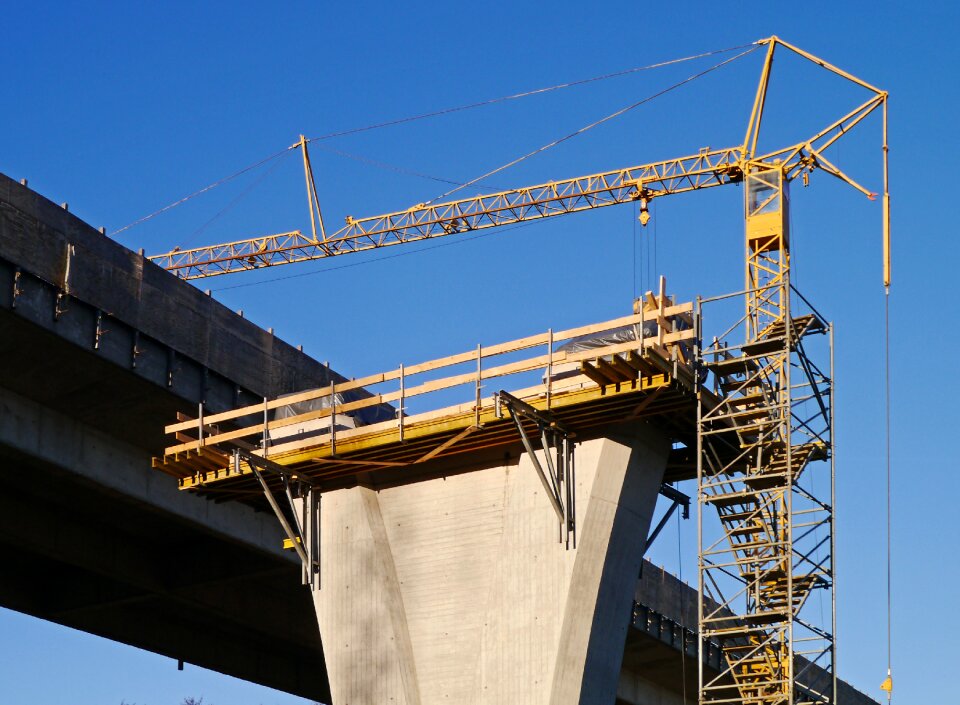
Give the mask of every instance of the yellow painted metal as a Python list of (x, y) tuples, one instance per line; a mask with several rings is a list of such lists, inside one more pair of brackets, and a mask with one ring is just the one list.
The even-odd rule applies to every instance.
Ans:
[[(882, 104), (886, 112), (886, 93), (826, 62), (773, 36), (758, 42), (768, 46), (743, 145), (718, 150), (704, 149), (693, 155), (439, 203), (421, 203), (404, 210), (366, 218), (347, 216), (345, 226), (327, 236), (322, 219), (305, 137), (295, 144), (303, 151), (312, 237), (297, 230), (196, 248), (178, 249), (149, 259), (184, 279), (202, 278), (235, 272), (317, 259), (546, 218), (634, 201), (641, 203), (640, 220), (644, 224), (650, 220), (648, 205), (652, 198), (741, 182), (748, 165), (779, 165), (788, 181), (820, 167), (871, 197), (872, 193), (855, 182), (826, 159), (824, 151)], [(757, 149), (775, 51), (780, 45), (828, 70), (875, 93), (870, 99), (806, 140), (757, 156)], [(884, 214), (889, 203), (885, 182)], [(889, 274), (888, 260), (885, 256), (885, 274)]]
[[(742, 593), (700, 606), (700, 634), (705, 641), (719, 640), (726, 660), (718, 677), (700, 677), (699, 704), (799, 705), (836, 703), (835, 684), (813, 691), (800, 681), (803, 670), (795, 659), (816, 642), (832, 668), (836, 651), (831, 630), (812, 630), (799, 613), (815, 586), (833, 586), (833, 562), (805, 562), (796, 543), (808, 537), (811, 515), (824, 511), (832, 533), (832, 511), (827, 503), (795, 511), (796, 481), (810, 460), (828, 460), (830, 449), (808, 424), (818, 417), (825, 425), (825, 438), (832, 439), (832, 418), (820, 396), (833, 380), (815, 377), (798, 341), (810, 328), (791, 314), (789, 181), (818, 167), (873, 199), (875, 195), (842, 172), (823, 152), (880, 106), (883, 112), (884, 192), (883, 203), (884, 285), (890, 281), (887, 143), (887, 94), (828, 63), (774, 37), (770, 41), (745, 138), (741, 168), (745, 185), (745, 341), (729, 354), (725, 342), (708, 348), (720, 383), (730, 390), (718, 404), (700, 408), (698, 499), (701, 509), (712, 504), (720, 511), (720, 537), (706, 540), (700, 528), (700, 586), (717, 588), (717, 578), (739, 576)], [(775, 52), (780, 45), (873, 93), (871, 97), (800, 145), (757, 156), (757, 144)], [(797, 398), (818, 398), (822, 414), (803, 420), (793, 412)], [(718, 462), (723, 442), (736, 449), (729, 461)], [(794, 367), (801, 376), (799, 384), (790, 380)], [(799, 624), (804, 636), (794, 636)]]
[(746, 270), (747, 342), (756, 341), (769, 326), (785, 321), (789, 291), (789, 270), (788, 193), (782, 168), (763, 163), (749, 164), (746, 176), (745, 201), (745, 248)]
[(889, 157), (888, 134), (888, 97), (884, 93), (883, 108), (883, 199), (882, 203), (883, 215), (883, 276), (884, 286), (889, 289), (891, 282), (891, 254), (890, 231), (890, 205), (889, 182)]
[(758, 140), (770, 77), (776, 45), (776, 37), (761, 41), (767, 44), (767, 50), (756, 95), (754, 101), (742, 149), (742, 153), (745, 159), (753, 158), (755, 154)]
[[(740, 352), (745, 370), (752, 364), (760, 401), (745, 402), (747, 384), (710, 407), (711, 423), (728, 424), (724, 432), (734, 431), (749, 465), (727, 466), (706, 479), (698, 472), (700, 503), (725, 498), (745, 505), (763, 500), (745, 521), (724, 523), (731, 563), (715, 566), (719, 571), (740, 572), (749, 590), (745, 622), (729, 627), (730, 616), (701, 618), (700, 631), (704, 639), (718, 638), (725, 643), (727, 683), (701, 685), (699, 703), (747, 703), (751, 705), (797, 705), (796, 694), (793, 630), (796, 617), (819, 576), (798, 572), (793, 562), (792, 485), (808, 461), (819, 451), (816, 443), (793, 445), (791, 366), (796, 365), (796, 334), (790, 308), (789, 182), (820, 168), (873, 199), (876, 195), (847, 175), (825, 156), (828, 149), (879, 108), (883, 115), (883, 282), (888, 288), (891, 280), (890, 217), (887, 127), (888, 93), (775, 36), (760, 41), (768, 47), (742, 145), (718, 150), (704, 149), (693, 155), (441, 203), (419, 203), (405, 210), (359, 219), (347, 216), (345, 226), (326, 237), (304, 136), (300, 138), (311, 213), (312, 238), (296, 231), (174, 252), (150, 258), (178, 276), (190, 279), (333, 256), (552, 217), (638, 200), (642, 224), (649, 220), (648, 204), (652, 198), (745, 182), (745, 341)], [(781, 47), (870, 92), (872, 96), (807, 139), (758, 155), (759, 140), (776, 51)], [(455, 414), (376, 428), (326, 444), (272, 455), (270, 459), (290, 466), (335, 461), (334, 455), (364, 452), (422, 438), (495, 423), (495, 411), (478, 398), (475, 405)], [(617, 364), (596, 360), (582, 368), (598, 385), (573, 395), (555, 391), (529, 401), (537, 408), (560, 408), (622, 393), (602, 386), (603, 375), (616, 375)], [(249, 470), (204, 466), (180, 479), (183, 488), (200, 488)], [(640, 377), (641, 389), (660, 389), (675, 381), (666, 373), (658, 377)], [(197, 458), (189, 455), (193, 443), (174, 449), (171, 462), (190, 466)], [(729, 491), (731, 484), (752, 482), (762, 489)], [(816, 703), (834, 702), (834, 696), (821, 694)], [(701, 544), (701, 583), (703, 579), (705, 554)], [(764, 351), (752, 356), (743, 352), (753, 347)], [(766, 538), (746, 541), (753, 531)], [(314, 208), (322, 235), (317, 237)]]
[(313, 169), (310, 161), (308, 149), (308, 142), (305, 136), (301, 133), (298, 145), (302, 153), (306, 186), (311, 222), (311, 229), (314, 243), (319, 243), (317, 236), (317, 227), (319, 223), (322, 240), (326, 241), (326, 233), (320, 209)]
[(317, 259), (563, 215), (669, 194), (700, 190), (740, 181), (742, 156), (740, 147), (714, 150), (702, 150), (694, 155), (435, 204), (419, 204), (401, 211), (359, 219), (347, 216), (346, 225), (319, 243), (299, 231), (294, 231), (198, 248), (176, 250), (150, 259), (181, 278), (194, 279), (239, 271)]

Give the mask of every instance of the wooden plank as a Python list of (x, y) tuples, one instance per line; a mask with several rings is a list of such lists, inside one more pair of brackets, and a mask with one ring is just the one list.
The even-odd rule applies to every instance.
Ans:
[(323, 458), (316, 461), (324, 464), (364, 466), (399, 467), (405, 467), (411, 463), (405, 462), (377, 461), (378, 460), (353, 460), (337, 458)]
[(599, 373), (607, 378), (612, 383), (617, 385), (630, 380), (631, 377), (624, 378), (616, 368), (614, 368), (612, 364), (602, 357), (596, 360), (596, 368)]
[(625, 360), (619, 355), (614, 355), (610, 361), (611, 366), (617, 370), (619, 374), (623, 375), (628, 381), (637, 379), (637, 371), (627, 364)]
[[(600, 323), (577, 327), (554, 333), (553, 338), (555, 343), (583, 335), (587, 335), (638, 323), (644, 320), (654, 320), (658, 316), (680, 315), (692, 311), (693, 303), (668, 306), (661, 311), (630, 315)], [(543, 333), (483, 348), (483, 359), (532, 347), (542, 346), (550, 340), (550, 333)], [(461, 353), (405, 367), (404, 375), (411, 376), (475, 360), (475, 351)], [(346, 392), (399, 379), (400, 373), (398, 369), (333, 384), (336, 392)], [(327, 386), (267, 401), (266, 408), (271, 410), (292, 404), (330, 396), (333, 390)], [(249, 406), (205, 416), (204, 422), (210, 424), (263, 413), (264, 404), (260, 402)], [(188, 430), (196, 425), (196, 420), (178, 413), (178, 422), (165, 427), (166, 433)]]
[(583, 361), (580, 367), (581, 372), (592, 380), (602, 388), (610, 384), (610, 381), (592, 365), (589, 362)]
[(658, 387), (651, 393), (646, 396), (631, 412), (627, 418), (635, 418), (640, 416), (661, 394), (666, 387)]
[[(315, 440), (296, 443), (301, 448), (285, 448), (270, 458), (288, 467), (294, 465), (298, 466), (293, 472), (315, 477), (310, 468), (325, 465), (335, 466), (342, 465), (375, 466), (379, 461), (367, 458), (354, 461), (329, 457), (330, 448), (328, 444), (317, 446)], [(473, 424), (474, 415), (473, 404), (465, 404), (463, 413), (452, 419), (449, 414), (450, 409), (428, 412), (410, 418), (411, 424), (404, 437), (408, 442), (451, 431), (461, 430)], [(348, 453), (383, 447), (397, 448), (399, 437), (396, 427), (390, 421), (374, 425), (381, 427), (373, 437), (366, 435), (374, 427), (365, 427), (344, 432), (354, 434), (348, 439), (344, 439), (338, 434), (337, 453)], [(629, 389), (625, 392), (610, 390), (604, 396), (598, 387), (592, 385), (588, 388), (575, 389), (566, 393), (562, 406), (567, 407), (590, 409), (589, 402), (593, 400), (614, 400), (620, 396), (627, 397), (638, 393)], [(210, 482), (234, 481), (238, 478), (231, 467), (215, 476), (209, 473), (198, 473), (182, 480), (181, 489), (196, 489)], [(497, 419), (492, 406), (483, 410), (481, 420), (484, 430), (505, 423), (503, 419)], [(645, 378), (640, 380), (642, 389), (655, 389), (665, 386), (670, 378), (659, 374), (657, 378)], [(542, 397), (524, 399), (536, 408), (545, 408), (546, 400)], [(409, 461), (396, 465), (408, 465)], [(607, 413), (599, 412), (602, 417)], [(281, 450), (275, 447), (273, 451)]]
[(462, 431), (419, 458), (413, 463), (421, 463), (430, 460), (468, 436), (479, 428), (476, 426), (469, 426)]
[[(482, 381), (543, 368), (552, 359), (555, 364), (588, 360), (603, 356), (636, 350), (636, 340), (623, 343), (574, 353), (562, 351), (550, 355), (546, 354), (485, 370), (481, 375)], [(430, 381), (404, 390), (404, 399), (473, 382), (476, 378), (476, 372), (468, 372), (453, 376)], [(262, 434), (263, 426), (260, 422), (255, 425), (206, 437), (203, 444), (210, 445)], [(400, 392), (396, 391), (336, 406), (336, 413), (344, 413), (400, 399)], [(332, 409), (326, 408), (287, 418), (271, 421), (269, 425), (271, 429), (283, 428), (329, 416)], [(194, 440), (168, 447), (165, 452), (170, 453), (199, 448), (199, 441)], [(686, 330), (664, 336), (668, 343), (693, 337), (694, 331)], [(262, 413), (263, 403), (255, 407)]]

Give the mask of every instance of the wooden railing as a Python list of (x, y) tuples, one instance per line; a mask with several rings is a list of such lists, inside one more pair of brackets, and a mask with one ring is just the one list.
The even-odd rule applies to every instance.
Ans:
[[(480, 410), (493, 405), (493, 396), (484, 398), (482, 390), (490, 381), (540, 370), (543, 376), (540, 384), (522, 390), (523, 394), (545, 396), (549, 407), (553, 396), (585, 384), (614, 384), (584, 373), (592, 369), (590, 362), (620, 354), (642, 351), (659, 359), (664, 369), (677, 364), (688, 373), (691, 362), (679, 343), (694, 339), (692, 303), (672, 304), (661, 289), (659, 297), (648, 293), (643, 312), (594, 324), (530, 336), (408, 366), (402, 365), (388, 371), (272, 399), (266, 399), (261, 403), (207, 415), (201, 405), (196, 419), (184, 418), (165, 427), (165, 433), (174, 435), (177, 443), (164, 449), (168, 455), (226, 444), (268, 447), (271, 432), (324, 419), (329, 419), (330, 441), (337, 433), (337, 417), (384, 404), (396, 404), (397, 419), (391, 423), (403, 427), (425, 416), (474, 410), (479, 425)], [(467, 403), (418, 415), (407, 415), (410, 400), (464, 385), (473, 385), (473, 399)], [(634, 326), (638, 339), (574, 352), (557, 349), (574, 338), (599, 334), (628, 326)], [(290, 405), (314, 400), (326, 400), (327, 404), (321, 408), (285, 418), (270, 418), (273, 411)], [(368, 397), (351, 401), (338, 401), (338, 395), (355, 390), (371, 392)], [(559, 366), (569, 370), (581, 362), (573, 378), (554, 379)], [(643, 335), (643, 321), (654, 321), (657, 325), (657, 332), (648, 338)], [(538, 351), (519, 360), (504, 361), (504, 357), (525, 351)], [(451, 368), (472, 363), (472, 371), (453, 373)], [(445, 371), (452, 373), (435, 379), (425, 379), (426, 374)], [(392, 385), (389, 390), (375, 391), (385, 385)], [(506, 389), (508, 384), (500, 383), (497, 389)]]

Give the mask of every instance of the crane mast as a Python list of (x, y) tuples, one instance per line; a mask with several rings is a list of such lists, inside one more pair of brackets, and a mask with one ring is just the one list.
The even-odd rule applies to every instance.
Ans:
[[(698, 396), (697, 437), (699, 620), (699, 705), (832, 705), (836, 703), (832, 429), (833, 423), (832, 325), (814, 310), (798, 311), (805, 301), (790, 283), (789, 184), (799, 176), (805, 185), (815, 168), (839, 178), (872, 199), (876, 196), (845, 174), (824, 155), (831, 146), (878, 108), (883, 112), (883, 282), (890, 284), (889, 203), (887, 168), (887, 93), (776, 37), (760, 40), (767, 50), (743, 144), (722, 149), (705, 148), (693, 155), (441, 203), (421, 203), (405, 210), (357, 219), (347, 216), (345, 225), (329, 235), (324, 227), (305, 137), (295, 146), (302, 149), (312, 225), (309, 235), (298, 230), (199, 248), (178, 250), (149, 258), (184, 280), (323, 258), (554, 217), (629, 202), (639, 202), (641, 223), (649, 221), (648, 203), (654, 198), (744, 182), (745, 255), (744, 290), (732, 296), (700, 300), (698, 314), (721, 298), (743, 297), (742, 317), (708, 343), (698, 329), (696, 360), (705, 373)], [(759, 139), (775, 52), (780, 46), (867, 90), (871, 97), (805, 140), (758, 155)], [(833, 610), (827, 624), (818, 625), (809, 617), (808, 600), (817, 590), (830, 595)], [(720, 648), (724, 657), (719, 674), (705, 672), (703, 651)], [(824, 471), (829, 476), (826, 498), (813, 492), (807, 479)], [(829, 361), (808, 353), (816, 337), (828, 340)], [(827, 668), (833, 682), (811, 681), (811, 662)]]

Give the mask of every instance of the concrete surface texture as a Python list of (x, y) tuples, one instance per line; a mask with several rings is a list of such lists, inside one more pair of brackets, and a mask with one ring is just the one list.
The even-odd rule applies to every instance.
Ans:
[[(308, 697), (329, 701), (322, 654), (309, 594), (300, 587), (294, 557), (281, 552), (281, 533), (273, 518), (236, 505), (218, 504), (178, 491), (175, 482), (150, 468), (150, 456), (163, 448), (162, 428), (179, 411), (194, 412), (201, 400), (212, 411), (340, 378), (325, 366), (109, 238), (28, 188), (0, 174), (0, 540), (0, 605)], [(264, 604), (263, 593), (277, 598)]]
[(578, 546), (568, 551), (558, 540), (559, 524), (527, 455), (471, 466), (468, 461), (456, 472), (377, 489), (358, 486), (324, 494), (321, 509), (321, 585), (314, 595), (333, 700), (337, 705), (465, 703), (532, 704), (611, 703), (615, 700), (641, 556), (670, 444), (650, 427), (635, 425), (577, 445), (576, 467)]

